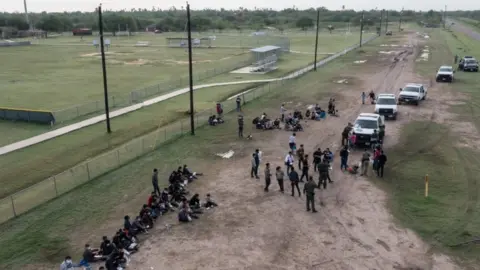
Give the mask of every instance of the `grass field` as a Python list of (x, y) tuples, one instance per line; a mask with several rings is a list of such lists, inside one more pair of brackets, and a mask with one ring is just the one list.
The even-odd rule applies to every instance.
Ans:
[[(67, 253), (79, 254), (84, 241), (95, 241), (105, 233), (103, 230), (88, 230), (94, 227), (100, 228), (111, 219), (121, 221), (121, 217), (127, 212), (137, 211), (137, 206), (143, 203), (150, 189), (150, 175), (152, 167), (157, 167), (161, 172), (161, 178), (164, 182), (171, 168), (184, 163), (189, 164), (193, 168), (203, 168), (207, 171), (209, 163), (222, 161), (214, 157), (214, 153), (228, 150), (232, 147), (237, 151), (237, 155), (243, 155), (244, 145), (236, 145), (235, 120), (236, 114), (226, 115), (227, 123), (219, 128), (204, 127), (198, 130), (195, 137), (187, 136), (170, 144), (163, 146), (156, 151), (138, 160), (85, 185), (12, 221), (0, 225), (0, 245), (10, 247), (0, 250), (0, 260), (6, 266), (15, 269), (26, 263), (33, 262), (52, 262)], [(320, 72), (307, 74), (300, 80), (295, 80), (263, 97), (247, 105), (244, 109), (246, 114), (252, 116), (265, 112), (272, 115), (278, 112), (278, 103), (288, 101), (295, 102), (301, 100), (319, 100), (325, 96), (333, 83), (331, 78), (337, 76), (338, 72), (351, 63), (357, 55), (346, 55), (343, 61), (335, 61), (320, 70)], [(252, 127), (247, 122), (245, 133), (249, 133)], [(105, 228), (111, 229), (109, 223)]]
[[(480, 236), (479, 187), (480, 183), (477, 175), (480, 162), (478, 148), (474, 142), (479, 140), (478, 134), (467, 134), (462, 130), (452, 130), (451, 127), (428, 121), (419, 121), (407, 125), (402, 136), (403, 142), (393, 149), (389, 150), (389, 160), (396, 159), (395, 165), (389, 168), (388, 174), (393, 176), (386, 185), (392, 194), (391, 205), (395, 215), (402, 223), (411, 228), (433, 244), (434, 248), (445, 250), (459, 256), (462, 264), (478, 265), (479, 245), (469, 245), (457, 248), (449, 248), (449, 246), (476, 238)], [(431, 38), (429, 44), (431, 54), (428, 62), (419, 62), (416, 67), (419, 73), (432, 78), (436, 69), (442, 64), (453, 64), (454, 54), (480, 56), (480, 44), (461, 33), (452, 33), (435, 28), (430, 34)], [(475, 124), (477, 131), (480, 127), (480, 76), (476, 73), (465, 73), (460, 71), (456, 73), (456, 81), (450, 86), (443, 86), (462, 95), (466, 95), (466, 99), (452, 108), (452, 112), (457, 114), (458, 121)], [(424, 189), (423, 179), (426, 173), (430, 174), (430, 195), (427, 200), (422, 196)], [(452, 94), (454, 100), (456, 95)]]

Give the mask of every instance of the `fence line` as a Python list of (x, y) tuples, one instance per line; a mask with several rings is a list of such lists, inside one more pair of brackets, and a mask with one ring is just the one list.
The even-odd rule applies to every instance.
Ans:
[[(190, 132), (189, 127), (189, 119), (183, 119), (172, 124), (160, 128), (153, 132), (131, 141), (115, 149), (89, 160), (84, 161), (74, 167), (25, 189), (8, 196), (0, 200), (0, 224), (5, 222), (63, 194), (77, 187), (117, 168), (131, 161), (156, 149), (159, 145), (172, 140)], [(251, 91), (241, 94), (244, 103), (250, 102), (276, 88), (271, 86), (283, 86), (287, 84), (294, 83), (295, 79), (313, 69), (313, 64), (309, 64), (308, 66), (293, 73), (288, 76), (258, 87)], [(215, 114), (214, 108), (195, 114), (195, 127), (201, 127), (207, 123), (208, 117)], [(318, 62), (316, 66), (321, 66), (359, 47), (358, 43), (334, 55), (328, 57)], [(235, 110), (236, 106), (235, 98), (223, 102), (224, 112), (227, 113)], [(363, 44), (368, 42), (376, 38), (376, 35), (364, 40)]]
[[(189, 80), (189, 76), (175, 77), (177, 78), (167, 81), (161, 82), (157, 84), (145, 87), (141, 89), (134, 90), (127, 94), (122, 94), (109, 97), (109, 108), (114, 108), (125, 107), (145, 100), (150, 97), (167, 93), (184, 87), (188, 85)], [(104, 99), (97, 100), (55, 111), (53, 113), (56, 123), (60, 123), (74, 119), (79, 117), (104, 111), (105, 108)], [(290, 46), (290, 42), (287, 37), (271, 36), (250, 37), (246, 39), (243, 37), (238, 40), (238, 42), (233, 42), (231, 37), (223, 35), (219, 37), (219, 42), (228, 42), (240, 47), (250, 48), (269, 44), (279, 46), (289, 51)], [(204, 80), (225, 73), (235, 70), (250, 64), (252, 60), (247, 55), (247, 59), (222, 67), (210, 69), (204, 71), (196, 72), (193, 76), (195, 81)]]

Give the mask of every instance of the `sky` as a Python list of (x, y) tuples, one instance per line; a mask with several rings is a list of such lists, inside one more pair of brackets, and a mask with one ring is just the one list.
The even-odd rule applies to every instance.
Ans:
[[(290, 8), (294, 6), (300, 9), (323, 6), (332, 10), (340, 10), (344, 4), (346, 9), (363, 10), (375, 9), (376, 8), (382, 9), (401, 10), (403, 6), (405, 9), (422, 10), (440, 10), (444, 9), (446, 3), (448, 5), (447, 10), (469, 10), (480, 9), (478, 2), (473, 0), (459, 0), (454, 2), (450, 1), (426, 0), (421, 1), (417, 0), (384, 1), (364, 0), (345, 0), (341, 1), (335, 0), (325, 0), (321, 1), (305, 0), (278, 0), (274, 1), (264, 0), (248, 0), (234, 1), (212, 0), (190, 0), (189, 2), (192, 10), (208, 8), (218, 9), (222, 8), (227, 9), (235, 9), (239, 7), (251, 9), (256, 8), (271, 8), (277, 10), (286, 8)], [(28, 12), (39, 12), (43, 11), (52, 12), (75, 11), (93, 11), (101, 2), (104, 9), (112, 10), (116, 10), (136, 8), (145, 8), (150, 9), (154, 7), (163, 9), (167, 9), (173, 6), (179, 8), (185, 5), (185, 2), (181, 0), (107, 0), (27, 0)], [(0, 11), (7, 12), (23, 12), (23, 0), (2, 0), (0, 7)], [(378, 5), (382, 2), (382, 6)]]

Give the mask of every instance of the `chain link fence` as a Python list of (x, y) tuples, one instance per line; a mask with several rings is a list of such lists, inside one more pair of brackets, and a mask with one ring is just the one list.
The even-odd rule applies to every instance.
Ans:
[[(153, 132), (131, 141), (116, 149), (86, 161), (70, 169), (36, 184), (30, 187), (0, 200), (0, 223), (3, 223), (44, 203), (53, 199), (75, 188), (100, 176), (118, 168), (123, 165), (154, 150), (164, 143), (190, 133), (190, 119), (188, 118), (160, 128)], [(285, 77), (255, 88), (240, 95), (244, 103), (248, 103), (272, 91), (279, 91), (279, 89), (287, 89), (287, 87), (295, 82), (295, 79), (313, 69), (313, 62), (306, 67), (291, 74)], [(198, 128), (208, 123), (208, 118), (216, 113), (214, 108), (194, 114), (195, 126)], [(318, 62), (317, 66), (323, 65), (359, 47), (357, 44)], [(234, 97), (232, 99), (222, 102), (225, 113), (231, 112), (236, 109), (236, 102)], [(364, 40), (363, 44), (372, 40), (377, 37), (375, 35)]]

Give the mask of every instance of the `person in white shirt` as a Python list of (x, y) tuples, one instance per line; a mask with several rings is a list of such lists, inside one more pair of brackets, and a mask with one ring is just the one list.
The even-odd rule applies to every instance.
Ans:
[(288, 175), (290, 171), (293, 166), (294, 162), (294, 158), (292, 152), (293, 151), (290, 151), (285, 158), (285, 165), (287, 169), (286, 170), (286, 171)]
[(289, 146), (291, 151), (295, 151), (296, 149), (296, 133), (293, 133), (289, 138)]
[(285, 112), (287, 111), (285, 107), (284, 108), (284, 104), (282, 104), (280, 109), (281, 111), (281, 121), (284, 122), (285, 120)]

